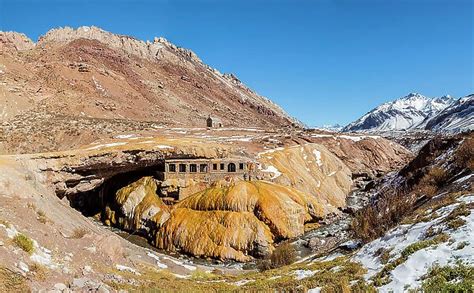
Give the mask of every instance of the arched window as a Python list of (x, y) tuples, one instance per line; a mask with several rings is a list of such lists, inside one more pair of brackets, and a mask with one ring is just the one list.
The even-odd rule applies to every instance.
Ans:
[(236, 165), (233, 163), (229, 163), (228, 166), (228, 172), (236, 172)]

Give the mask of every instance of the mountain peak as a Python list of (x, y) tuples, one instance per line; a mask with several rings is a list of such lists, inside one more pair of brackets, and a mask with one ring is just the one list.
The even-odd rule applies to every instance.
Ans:
[(415, 92), (412, 92), (405, 96), (383, 104), (372, 110), (356, 121), (346, 126), (343, 131), (375, 131), (398, 130), (405, 130), (419, 127), (423, 127), (423, 123), (453, 103), (455, 101), (448, 95), (436, 98), (431, 98)]

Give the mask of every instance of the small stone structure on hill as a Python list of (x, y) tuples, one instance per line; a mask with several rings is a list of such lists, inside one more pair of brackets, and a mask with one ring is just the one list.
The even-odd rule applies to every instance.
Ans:
[(209, 115), (207, 119), (206, 118), (206, 123), (207, 127), (214, 128), (219, 128), (223, 127), (223, 123), (222, 122), (219, 118), (215, 117)]

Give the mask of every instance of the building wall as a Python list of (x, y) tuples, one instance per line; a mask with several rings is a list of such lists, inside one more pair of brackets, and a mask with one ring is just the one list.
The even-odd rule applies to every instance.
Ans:
[[(221, 179), (227, 176), (238, 177), (243, 178), (244, 174), (247, 173), (247, 162), (239, 160), (211, 160), (193, 159), (185, 160), (179, 159), (181, 160), (165, 160), (165, 168), (164, 179), (194, 179), (200, 181), (210, 182)], [(233, 164), (235, 164), (235, 172), (228, 172), (229, 164)], [(191, 172), (191, 165), (196, 165), (196, 172)], [(205, 165), (207, 169), (203, 172), (201, 169), (201, 165)], [(180, 170), (180, 165), (185, 165), (185, 171)], [(174, 164), (174, 171), (171, 169)], [(221, 164), (223, 164), (223, 169), (221, 168)], [(242, 163), (243, 169), (240, 168)]]

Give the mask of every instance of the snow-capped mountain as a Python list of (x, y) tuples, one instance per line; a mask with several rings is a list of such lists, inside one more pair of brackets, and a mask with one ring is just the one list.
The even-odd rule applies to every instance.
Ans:
[(474, 130), (474, 94), (471, 94), (454, 102), (425, 123), (425, 129), (435, 131), (446, 131), (455, 132), (467, 130)]
[(315, 129), (327, 131), (336, 132), (342, 131), (341, 130), (345, 127), (341, 125), (336, 123), (336, 124), (331, 125), (327, 125), (312, 127)]
[(417, 93), (410, 93), (409, 95), (381, 105), (372, 110), (357, 120), (346, 126), (342, 131), (384, 131), (395, 130), (422, 129), (429, 120), (456, 101), (448, 95), (442, 97), (430, 98)]

